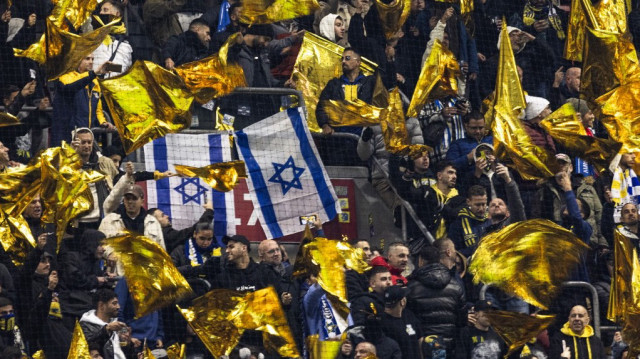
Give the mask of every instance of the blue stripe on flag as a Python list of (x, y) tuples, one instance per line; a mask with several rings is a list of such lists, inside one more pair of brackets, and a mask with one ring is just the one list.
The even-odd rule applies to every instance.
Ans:
[(250, 150), (247, 134), (242, 131), (238, 131), (236, 134), (237, 143), (242, 155), (254, 188), (255, 194), (260, 204), (262, 213), (272, 237), (275, 238), (283, 237), (283, 233), (277, 222), (277, 218), (264, 177), (263, 176), (259, 165)]
[(323, 173), (323, 168), (314, 152), (304, 127), (303, 121), (297, 108), (292, 108), (287, 110), (287, 113), (300, 144), (301, 153), (309, 169), (321, 201), (329, 220), (332, 220), (337, 214), (335, 206), (335, 202)]
[[(158, 208), (171, 218), (171, 202), (170, 195), (171, 191), (169, 178), (165, 178), (156, 181), (157, 204)], [(163, 136), (153, 141), (154, 161), (156, 171), (163, 172), (168, 171), (168, 163), (166, 139)]]
[[(214, 234), (220, 247), (224, 247), (220, 239), (227, 234), (227, 224), (226, 201), (225, 202), (226, 193), (217, 191), (212, 189), (212, 201), (214, 209)], [(223, 136), (212, 134), (208, 136), (209, 150), (210, 163), (215, 163), (224, 162), (221, 140)]]

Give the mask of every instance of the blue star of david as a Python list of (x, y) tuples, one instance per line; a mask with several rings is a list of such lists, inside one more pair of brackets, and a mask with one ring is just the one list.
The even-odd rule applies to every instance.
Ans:
[[(198, 204), (202, 204), (200, 198), (208, 190), (200, 184), (199, 178), (181, 178), (181, 184), (175, 187), (173, 189), (182, 195), (182, 204), (186, 204), (192, 201)], [(195, 187), (195, 194), (189, 194), (193, 192), (193, 187)], [(189, 190), (189, 192), (186, 191)]]
[[(302, 189), (300, 178), (305, 169), (300, 167), (296, 167), (291, 155), (284, 164), (272, 163), (276, 172), (269, 180), (269, 182), (278, 183), (281, 185), (282, 191), (284, 196), (292, 188)], [(292, 175), (292, 179), (289, 181), (284, 180), (282, 177), (283, 173), (286, 169), (291, 169)]]

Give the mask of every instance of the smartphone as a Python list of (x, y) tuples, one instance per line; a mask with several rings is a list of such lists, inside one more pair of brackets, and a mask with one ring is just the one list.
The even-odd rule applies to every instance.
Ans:
[(37, 79), (36, 78), (36, 70), (34, 69), (29, 69), (30, 74), (30, 78), (33, 80)]
[(301, 225), (305, 225), (308, 224), (312, 225), (316, 222), (317, 218), (316, 215), (311, 215), (309, 216), (301, 216), (299, 217), (300, 223)]
[(106, 71), (111, 72), (118, 72), (118, 73), (122, 72), (122, 65), (120, 64), (116, 64), (112, 63), (110, 64), (106, 64), (105, 69)]

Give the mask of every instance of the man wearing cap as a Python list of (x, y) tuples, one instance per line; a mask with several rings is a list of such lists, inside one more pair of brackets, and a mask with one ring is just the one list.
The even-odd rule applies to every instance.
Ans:
[(144, 192), (142, 188), (134, 183), (133, 166), (128, 164), (126, 173), (116, 184), (104, 203), (104, 212), (109, 214), (104, 217), (100, 225), (99, 230), (105, 234), (107, 238), (113, 237), (124, 234), (123, 230), (127, 230), (141, 234), (153, 240), (165, 249), (164, 239), (161, 225), (153, 215), (149, 215), (143, 206)]
[(384, 297), (385, 310), (382, 319), (382, 324), (383, 332), (390, 338), (396, 341), (400, 346), (403, 358), (421, 358), (419, 342), (422, 335), (420, 322), (414, 314), (406, 308), (407, 302), (406, 298), (409, 293), (408, 287), (394, 286), (390, 286), (385, 290)]
[(491, 327), (486, 312), (491, 310), (496, 309), (490, 301), (484, 300), (478, 300), (475, 304), (470, 313), (470, 320), (473, 326), (464, 327), (461, 331), (460, 338), (461, 338), (459, 358), (463, 358), (470, 359), (474, 358), (499, 359), (506, 353), (506, 347), (504, 342), (499, 336)]
[(452, 162), (456, 168), (459, 176), (463, 177), (468, 173), (473, 171), (476, 158), (481, 158), (476, 153), (476, 149), (480, 143), (485, 143), (491, 145), (493, 142), (493, 136), (485, 128), (485, 121), (482, 113), (475, 110), (463, 117), (463, 124), (465, 131), (465, 136), (452, 142), (446, 154), (446, 159)]

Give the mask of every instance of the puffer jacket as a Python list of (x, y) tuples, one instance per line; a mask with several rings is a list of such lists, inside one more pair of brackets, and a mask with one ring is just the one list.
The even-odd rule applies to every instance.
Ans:
[(460, 283), (455, 279), (451, 271), (440, 263), (432, 263), (419, 268), (410, 276), (408, 287), (411, 291), (407, 297), (407, 308), (417, 315), (421, 322), (423, 333), (427, 335), (442, 335), (449, 343), (457, 337), (458, 328), (464, 326), (466, 321), (465, 298), (464, 290)]

